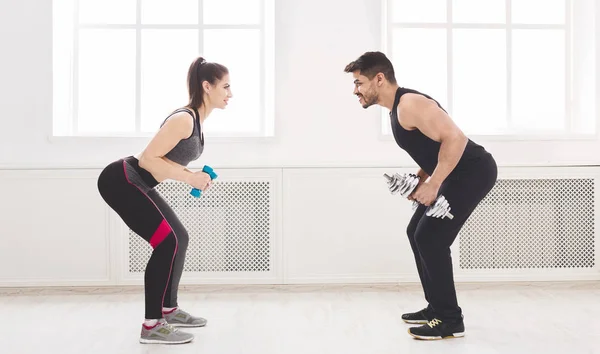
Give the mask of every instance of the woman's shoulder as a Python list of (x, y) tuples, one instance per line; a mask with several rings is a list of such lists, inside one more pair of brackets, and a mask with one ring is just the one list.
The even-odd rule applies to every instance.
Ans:
[(171, 113), (167, 118), (173, 117), (178, 116), (176, 117), (187, 116), (195, 119), (196, 117), (193, 109), (190, 108), (186, 106), (175, 109)]
[(165, 119), (161, 125), (161, 126), (165, 124), (167, 121), (190, 121), (193, 125), (196, 119), (196, 118), (195, 114), (193, 110), (187, 107), (180, 107), (171, 112)]
[(169, 130), (175, 130), (179, 132), (184, 134), (186, 137), (190, 137), (193, 133), (196, 123), (196, 118), (194, 113), (191, 109), (186, 107), (182, 107), (173, 111), (165, 120), (161, 126), (161, 128), (166, 128)]

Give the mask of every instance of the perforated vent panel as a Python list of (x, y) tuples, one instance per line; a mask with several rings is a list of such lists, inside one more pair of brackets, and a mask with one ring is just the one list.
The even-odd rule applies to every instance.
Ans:
[[(271, 186), (269, 182), (255, 181), (244, 182), (226, 181), (221, 182), (215, 181), (210, 189), (203, 193), (200, 198), (191, 197), (189, 185), (174, 181), (168, 181), (157, 186), (157, 190), (174, 210), (187, 230), (190, 238), (184, 268), (184, 272), (270, 272), (271, 214)], [(129, 229), (129, 273), (144, 272), (152, 250), (148, 243)]]
[(465, 269), (580, 268), (593, 268), (595, 263), (594, 246), (594, 179), (517, 179), (515, 180), (499, 180), (494, 188), (480, 204), (465, 224), (459, 235), (460, 241), (460, 268)]

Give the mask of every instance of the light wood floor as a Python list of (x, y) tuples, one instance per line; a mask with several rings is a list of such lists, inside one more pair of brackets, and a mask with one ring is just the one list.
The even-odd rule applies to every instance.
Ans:
[(184, 288), (180, 291), (180, 305), (190, 312), (208, 319), (208, 327), (188, 330), (196, 335), (193, 343), (181, 345), (144, 345), (138, 343), (143, 310), (143, 297), (141, 289), (54, 289), (36, 290), (0, 289), (0, 311), (5, 315), (0, 324), (0, 350), (1, 354), (24, 353), (75, 353), (79, 354), (146, 353), (228, 353), (284, 354), (291, 353), (313, 354), (392, 353), (444, 354), (529, 353), (600, 353), (600, 282), (583, 283), (497, 284), (489, 285), (459, 284), (459, 300), (465, 315), (466, 337), (439, 341), (418, 341), (407, 334), (408, 325), (399, 319), (403, 312), (417, 310), (424, 305), (420, 289), (416, 286), (336, 286), (252, 287), (248, 288), (226, 287), (206, 287)]

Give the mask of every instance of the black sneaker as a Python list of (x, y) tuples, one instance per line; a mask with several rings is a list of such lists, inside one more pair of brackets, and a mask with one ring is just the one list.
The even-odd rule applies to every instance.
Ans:
[(463, 321), (457, 323), (443, 322), (440, 319), (435, 318), (422, 326), (409, 328), (408, 332), (412, 336), (418, 339), (429, 340), (437, 340), (442, 339), (464, 337), (465, 333), (465, 329)]
[(413, 313), (406, 313), (401, 316), (402, 320), (407, 323), (412, 324), (425, 324), (429, 322), (429, 321), (433, 319), (432, 315), (428, 313), (427, 308), (425, 308), (421, 310)]

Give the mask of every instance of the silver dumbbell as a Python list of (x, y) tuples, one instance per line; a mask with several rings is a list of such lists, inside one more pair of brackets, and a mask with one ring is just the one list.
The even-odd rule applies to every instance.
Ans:
[[(392, 176), (384, 174), (391, 194), (399, 194), (406, 198), (413, 192), (418, 185), (420, 177), (414, 174), (405, 174), (401, 175), (396, 173)], [(451, 209), (449, 203), (445, 198), (446, 197), (440, 195), (435, 201), (433, 205), (430, 205), (426, 211), (426, 215), (437, 218), (446, 218), (453, 219), (453, 216), (450, 212)], [(418, 207), (419, 203), (415, 199), (413, 202), (413, 212)]]

